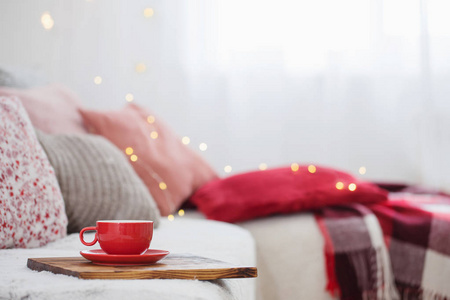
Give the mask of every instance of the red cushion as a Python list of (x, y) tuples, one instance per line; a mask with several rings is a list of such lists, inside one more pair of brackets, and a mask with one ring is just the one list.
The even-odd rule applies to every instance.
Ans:
[[(212, 181), (206, 184), (196, 191), (190, 199), (207, 218), (227, 222), (237, 222), (279, 213), (288, 213), (319, 208), (325, 206), (352, 202), (371, 203), (387, 200), (387, 192), (370, 183), (361, 181), (346, 173), (329, 168), (317, 167), (314, 173), (308, 172), (308, 166), (299, 166), (298, 170), (294, 171), (289, 167), (245, 173), (222, 179)], [(357, 186), (353, 192), (348, 187), (352, 182)], [(341, 186), (336, 184), (342, 182)]]

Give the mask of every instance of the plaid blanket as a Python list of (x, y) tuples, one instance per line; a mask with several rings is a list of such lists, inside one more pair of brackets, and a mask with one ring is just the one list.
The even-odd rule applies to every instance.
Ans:
[(344, 299), (450, 299), (450, 197), (435, 195), (391, 194), (389, 201), (372, 205), (352, 204), (335, 207), (328, 207), (316, 212), (316, 219), (325, 239), (325, 247), (326, 267), (328, 282), (326, 287), (329, 292)]

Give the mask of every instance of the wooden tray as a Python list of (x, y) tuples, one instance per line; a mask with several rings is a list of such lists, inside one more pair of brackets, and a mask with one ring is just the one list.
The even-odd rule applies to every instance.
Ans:
[(82, 257), (60, 257), (38, 258), (29, 258), (27, 264), (28, 268), (38, 271), (49, 271), (56, 274), (62, 274), (72, 276), (83, 279), (186, 279), (211, 280), (225, 278), (248, 278), (257, 277), (257, 271), (256, 267), (247, 267), (237, 266), (224, 262), (203, 257), (195, 256), (187, 254), (171, 254), (157, 263), (144, 266), (104, 266), (94, 264)]

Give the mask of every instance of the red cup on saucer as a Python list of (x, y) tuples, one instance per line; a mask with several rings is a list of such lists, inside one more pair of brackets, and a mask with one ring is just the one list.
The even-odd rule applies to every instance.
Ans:
[[(87, 246), (92, 246), (98, 242), (102, 250), (108, 254), (117, 255), (139, 255), (145, 253), (149, 248), (153, 235), (153, 221), (135, 220), (100, 220), (96, 222), (96, 227), (85, 227), (80, 232), (80, 239), (83, 244)], [(90, 242), (86, 242), (83, 235), (85, 231), (96, 231), (94, 240)]]

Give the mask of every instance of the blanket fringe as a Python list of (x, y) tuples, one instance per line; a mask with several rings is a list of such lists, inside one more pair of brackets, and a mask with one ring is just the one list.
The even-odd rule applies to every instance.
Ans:
[(377, 282), (378, 282), (382, 288), (378, 287), (377, 299), (388, 300), (396, 300), (400, 299), (400, 297), (394, 281), (394, 276), (389, 255), (387, 250), (384, 244), (376, 248), (377, 260), (378, 268), (377, 266), (378, 274), (378, 278)]
[(402, 283), (397, 283), (397, 289), (399, 292), (400, 296), (402, 300), (414, 300), (418, 299), (423, 300), (450, 300), (450, 297), (438, 293), (438, 292), (427, 289), (423, 290), (424, 289), (414, 288), (408, 287), (401, 284)]
[[(356, 278), (358, 287), (356, 289), (348, 283), (341, 284), (341, 299), (356, 299), (355, 298), (366, 300), (395, 300), (400, 299), (393, 279), (393, 275), (386, 249), (381, 246), (376, 248), (362, 249), (346, 253), (348, 266), (340, 265), (335, 271), (341, 274), (338, 278), (353, 278), (352, 273)], [(359, 296), (356, 295), (357, 290), (359, 290)]]

